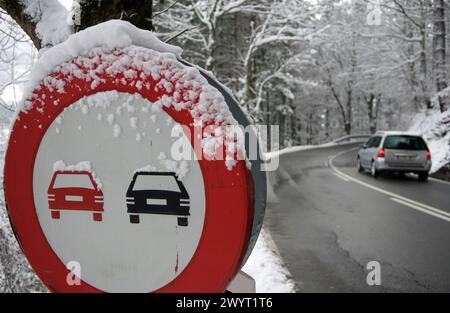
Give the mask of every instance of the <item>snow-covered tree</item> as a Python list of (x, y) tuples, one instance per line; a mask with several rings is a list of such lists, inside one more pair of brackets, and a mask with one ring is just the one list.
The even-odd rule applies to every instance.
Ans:
[[(278, 87), (287, 98), (292, 100), (295, 96), (292, 90), (295, 89), (295, 80), (289, 73), (289, 69), (293, 68), (293, 63), (300, 63), (302, 54), (299, 50), (300, 44), (305, 44), (312, 35), (321, 31), (314, 29), (313, 25), (315, 10), (307, 2), (296, 0), (284, 0), (286, 1), (273, 2), (268, 5), (265, 13), (260, 16), (256, 21), (251, 21), (250, 26), (250, 33), (247, 40), (248, 46), (242, 51), (243, 59), (244, 76), (242, 80), (243, 85), (240, 97), (243, 104), (248, 107), (250, 111), (259, 112), (263, 101), (263, 92), (269, 83), (276, 79), (282, 84), (272, 85), (275, 89)], [(284, 51), (283, 56), (274, 56), (274, 59), (279, 59), (275, 67), (267, 66), (263, 66), (263, 71), (258, 71), (257, 60), (260, 56), (260, 51), (268, 51), (271, 49), (277, 50), (278, 54), (282, 49)]]
[[(9, 111), (13, 112), (17, 103), (19, 96), (18, 86), (25, 82), (31, 67), (34, 62), (35, 54), (35, 50), (26, 35), (10, 17), (4, 12), (0, 10), (0, 107)], [(11, 101), (6, 101), (7, 97)]]
[(446, 1), (442, 0), (433, 0), (433, 58), (434, 62), (433, 66), (434, 78), (436, 83), (437, 99), (441, 112), (444, 112), (450, 109), (450, 94), (448, 80), (447, 53), (446, 55), (447, 47), (447, 43), (446, 16)]

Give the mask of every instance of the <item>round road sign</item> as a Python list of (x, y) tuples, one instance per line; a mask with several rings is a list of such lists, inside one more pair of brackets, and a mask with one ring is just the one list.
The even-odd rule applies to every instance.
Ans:
[[(125, 48), (106, 50), (96, 49), (61, 64), (37, 86), (13, 125), (5, 160), (5, 196), (11, 223), (22, 248), (33, 268), (50, 290), (64, 292), (223, 292), (240, 268), (247, 251), (252, 230), (255, 199), (253, 177), (244, 159), (229, 159), (243, 153), (232, 138), (224, 135), (226, 127), (235, 122), (225, 103), (223, 95), (196, 70), (177, 61), (173, 56), (148, 49), (133, 46)], [(204, 131), (210, 128), (208, 138), (198, 138), (198, 129)], [(75, 274), (67, 269), (78, 265), (75, 282), (70, 279)], [(194, 158), (175, 158), (179, 154)], [(221, 154), (225, 159), (211, 159)]]

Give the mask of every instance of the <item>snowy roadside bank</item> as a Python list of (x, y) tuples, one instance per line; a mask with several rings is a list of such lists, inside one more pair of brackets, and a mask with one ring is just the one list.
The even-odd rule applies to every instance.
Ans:
[(412, 121), (409, 131), (423, 135), (431, 151), (433, 166), (431, 172), (436, 173), (442, 168), (450, 163), (450, 112), (441, 113), (438, 109), (431, 113), (418, 113)]
[[(252, 276), (256, 281), (256, 292), (283, 293), (287, 293), (296, 292), (295, 282), (290, 278), (291, 276), (284, 264), (278, 251), (275, 243), (272, 239), (270, 233), (263, 228), (259, 237), (256, 245), (249, 259), (242, 270)], [(281, 167), (275, 171), (267, 173), (267, 199), (268, 205), (279, 201), (275, 193), (274, 188), (281, 179), (285, 179), (291, 177)], [(265, 153), (264, 158), (267, 160), (278, 158), (283, 155), (304, 151), (337, 146), (342, 143), (334, 142), (326, 143), (321, 145), (295, 146), (276, 151)], [(347, 144), (351, 142), (353, 138), (349, 138)]]
[(295, 283), (290, 277), (288, 270), (285, 267), (274, 242), (271, 237), (270, 233), (263, 228), (253, 251), (242, 270), (254, 278), (256, 282), (256, 293), (291, 293), (295, 292)]
[(298, 152), (307, 150), (311, 150), (330, 147), (337, 146), (341, 144), (349, 143), (354, 142), (358, 142), (366, 140), (371, 136), (367, 134), (368, 135), (351, 135), (342, 137), (330, 142), (322, 144), (316, 145), (308, 145), (294, 146), (275, 151), (270, 152), (266, 152), (264, 155), (266, 160), (267, 160), (284, 155)]

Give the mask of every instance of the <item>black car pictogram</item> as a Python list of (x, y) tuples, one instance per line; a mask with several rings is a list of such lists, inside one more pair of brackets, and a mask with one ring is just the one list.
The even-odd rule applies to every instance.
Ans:
[(175, 173), (169, 172), (136, 172), (126, 194), (127, 211), (130, 215), (130, 222), (134, 224), (140, 223), (140, 214), (152, 214), (173, 215), (178, 216), (178, 226), (188, 226), (188, 216), (190, 216), (190, 199), (187, 191), (184, 185), (177, 177)]

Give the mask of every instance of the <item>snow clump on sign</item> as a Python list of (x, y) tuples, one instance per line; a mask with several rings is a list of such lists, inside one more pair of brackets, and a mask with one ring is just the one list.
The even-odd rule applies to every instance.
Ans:
[[(30, 76), (30, 85), (32, 89), (43, 79), (51, 73), (59, 65), (69, 61), (74, 58), (85, 54), (96, 48), (100, 48), (108, 50), (118, 49), (133, 46), (137, 46), (150, 49), (162, 53), (170, 53), (177, 57), (181, 56), (182, 48), (167, 44), (161, 41), (151, 32), (140, 29), (125, 21), (119, 20), (112, 20), (88, 28), (72, 35), (65, 41), (44, 52), (36, 63)], [(28, 7), (30, 16), (38, 16), (36, 5), (30, 5), (42, 1), (26, 0), (31, 3)], [(63, 38), (68, 37), (65, 34)]]
[(185, 160), (176, 161), (174, 160), (168, 159), (165, 154), (161, 152), (158, 158), (161, 164), (164, 166), (166, 170), (170, 172), (174, 172), (179, 179), (181, 180), (188, 174), (189, 170), (189, 165), (187, 161)]
[(53, 171), (55, 172), (60, 171), (81, 172), (90, 172), (95, 181), (99, 189), (103, 188), (102, 187), (102, 183), (101, 180), (97, 176), (95, 172), (91, 163), (92, 162), (86, 161), (80, 162), (76, 164), (72, 165), (66, 165), (64, 161), (60, 160), (54, 163), (53, 167)]

